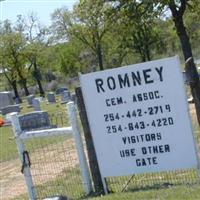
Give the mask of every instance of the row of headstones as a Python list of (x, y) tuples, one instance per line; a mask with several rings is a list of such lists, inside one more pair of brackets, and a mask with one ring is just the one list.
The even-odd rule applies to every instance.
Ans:
[[(45, 111), (41, 111), (40, 103), (41, 99), (42, 98), (35, 98), (35, 96), (33, 95), (29, 95), (27, 98), (28, 104), (34, 108), (34, 112), (31, 112), (27, 114), (23, 115), (19, 115), (19, 119), (20, 125), (23, 131), (26, 130), (38, 129), (45, 128), (53, 128), (56, 126), (52, 126), (50, 123), (49, 117), (47, 112)], [(19, 104), (11, 105), (9, 105), (15, 103), (13, 102), (12, 102), (6, 106), (5, 105), (1, 105), (4, 106), (0, 108), (1, 114), (6, 116), (6, 124), (9, 125), (10, 125), (10, 114), (16, 112), (14, 113), (19, 113), (21, 109), (21, 107)], [(75, 101), (75, 95), (69, 95), (71, 94), (67, 91), (64, 91), (61, 95), (61, 103), (66, 103), (72, 100)], [(48, 103), (54, 103), (57, 101), (53, 92), (49, 92), (47, 96)], [(6, 96), (9, 96), (7, 93)], [(1, 100), (5, 100), (5, 98)]]
[[(71, 100), (73, 100), (73, 95), (71, 95), (69, 91), (63, 91), (61, 94), (61, 105), (62, 103), (66, 103), (69, 102)], [(50, 103), (56, 103), (56, 98), (54, 93), (53, 92), (49, 92), (47, 95), (47, 102)], [(35, 96), (34, 95), (30, 95), (27, 97), (27, 101), (30, 106), (33, 104), (33, 99), (35, 99)], [(37, 99), (40, 100), (40, 98)]]
[[(40, 97), (37, 98), (36, 99), (34, 95), (29, 95), (27, 98), (27, 99), (29, 106), (33, 107), (34, 111), (41, 111), (41, 109), (40, 105), (41, 99)], [(19, 113), (21, 109), (21, 106), (18, 104), (13, 104), (15, 105), (10, 105), (2, 107), (0, 109), (1, 114), (4, 115), (15, 112)], [(70, 101), (74, 101), (75, 103), (75, 95), (69, 95), (71, 94), (67, 91), (64, 91), (62, 95), (61, 93), (61, 103), (66, 103)], [(56, 100), (55, 96), (53, 92), (49, 92), (47, 96), (48, 103), (55, 103), (56, 101)]]
[[(22, 131), (35, 129), (42, 128), (55, 128), (50, 123), (48, 112), (44, 111), (40, 111), (39, 109), (34, 109), (35, 111), (23, 115), (19, 115), (19, 120)], [(21, 108), (20, 107), (19, 105), (11, 105), (9, 106), (8, 106), (1, 108), (1, 113), (3, 116), (4, 114), (6, 118), (5, 119), (6, 125), (10, 125), (11, 121), (11, 114), (14, 113), (19, 113)], [(38, 100), (34, 101), (37, 102), (37, 101)]]

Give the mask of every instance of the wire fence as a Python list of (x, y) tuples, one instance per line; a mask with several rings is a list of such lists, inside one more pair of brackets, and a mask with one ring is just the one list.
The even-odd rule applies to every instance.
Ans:
[[(56, 195), (63, 195), (68, 196), (74, 199), (87, 199), (87, 197), (83, 187), (79, 164), (74, 141), (72, 136), (64, 135), (59, 136), (53, 136), (36, 138), (24, 141), (25, 148), (29, 154), (31, 165), (31, 171), (33, 180), (34, 188), (36, 191), (38, 199), (44, 199), (44, 198)], [(137, 175), (118, 177), (112, 177), (106, 178), (106, 181), (109, 192), (115, 193), (119, 193), (123, 192), (124, 194), (141, 190), (162, 189), (164, 188), (176, 192), (175, 188), (184, 185), (188, 189), (184, 192), (191, 193), (194, 187), (200, 187), (199, 175), (196, 169), (191, 169), (189, 170), (179, 170), (172, 172), (152, 173)], [(24, 200), (28, 199), (27, 192), (27, 188), (21, 170), (21, 163), (17, 157), (16, 146), (9, 126), (1, 129), (1, 149), (9, 151), (7, 157), (1, 157), (0, 164), (0, 196), (2, 200), (15, 199)], [(68, 126), (69, 122), (66, 111), (50, 113), (49, 115), (50, 123), (58, 127)], [(199, 127), (196, 119), (194, 105), (191, 103), (190, 108), (191, 116), (193, 124), (193, 129), (198, 146), (200, 147), (200, 136)], [(7, 138), (9, 145), (14, 147), (9, 149), (3, 139), (3, 136)], [(193, 198), (199, 199), (200, 195)], [(15, 152), (11, 156), (9, 152)]]
[(76, 149), (73, 137), (64, 135), (60, 136), (47, 137), (36, 139), (32, 139), (25, 142), (25, 148), (29, 153), (31, 160), (31, 171), (33, 180), (33, 184), (36, 190), (37, 195), (38, 199), (43, 199), (43, 198), (52, 196), (56, 194), (63, 195), (75, 198), (80, 198), (85, 195), (84, 189), (82, 183), (79, 164), (77, 156)]
[[(28, 139), (23, 141), (24, 148), (28, 153), (30, 160), (30, 165), (34, 188), (37, 194), (37, 199), (43, 199), (55, 195), (55, 194), (68, 196), (77, 199), (81, 199), (85, 194), (84, 187), (83, 187), (79, 164), (74, 139), (72, 135), (59, 135), (57, 136), (52, 136)], [(7, 138), (12, 142), (12, 146), (15, 147), (14, 149), (8, 149), (6, 150), (16, 152), (11, 155), (9, 159), (5, 157), (1, 159), (0, 168), (0, 199), (4, 200), (11, 199), (28, 199), (27, 189), (22, 172), (23, 170), (16, 151), (16, 144), (14, 142), (14, 137)], [(49, 118), (51, 125), (58, 127), (65, 127), (69, 124), (69, 120), (67, 116), (66, 112), (60, 112), (56, 113), (50, 113)], [(33, 125), (29, 120), (28, 126), (35, 126), (38, 125), (36, 120)], [(11, 132), (10, 127), (6, 127), (2, 131), (2, 132), (7, 129), (11, 137)], [(2, 150), (3, 144), (2, 139), (1, 148)], [(27, 126), (23, 127), (27, 128)]]

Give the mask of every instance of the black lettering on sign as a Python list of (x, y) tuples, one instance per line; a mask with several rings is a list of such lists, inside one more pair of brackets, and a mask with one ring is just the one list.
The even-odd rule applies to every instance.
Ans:
[(166, 145), (158, 145), (154, 146), (142, 147), (141, 150), (143, 155), (150, 154), (166, 153), (170, 152), (170, 147), (167, 143)]
[(151, 134), (146, 134), (127, 136), (122, 137), (122, 141), (124, 145), (137, 143), (144, 142), (158, 141), (162, 139), (161, 133), (149, 133)]
[(103, 80), (99, 78), (100, 79), (96, 79), (95, 82), (96, 82), (97, 92), (100, 93), (100, 91), (105, 92), (105, 89), (103, 87)]
[(141, 80), (140, 73), (138, 70), (136, 73), (132, 72), (132, 78), (133, 84), (134, 86), (139, 85), (141, 85)]
[(136, 156), (135, 149), (126, 149), (124, 150), (120, 150), (120, 156), (121, 158), (128, 157)]
[(140, 158), (136, 159), (136, 166), (139, 167), (153, 165), (159, 164), (157, 162), (157, 157), (148, 157), (146, 158)]
[(132, 97), (133, 102), (137, 102), (151, 100), (158, 99), (162, 97), (159, 95), (159, 91), (152, 91), (148, 92), (135, 94), (133, 94), (133, 99)]
[(149, 72), (151, 72), (151, 69), (145, 69), (147, 70), (143, 70), (144, 80), (145, 80), (145, 84), (153, 83), (154, 82), (153, 78), (152, 80)]
[(125, 73), (123, 78), (121, 74), (118, 75), (118, 77), (120, 88), (127, 87), (125, 86), (130, 87), (130, 82), (128, 76), (127, 72), (126, 75)]
[[(134, 86), (142, 85), (147, 84), (152, 84), (157, 81), (163, 82), (163, 68), (161, 65), (160, 67), (150, 68), (145, 69), (140, 71), (133, 71), (128, 73), (122, 74), (117, 74), (114, 78), (113, 76), (109, 76), (105, 78), (96, 78), (95, 81), (96, 88), (98, 93), (103, 93), (109, 91), (109, 90), (112, 91), (116, 89), (120, 89), (127, 88)], [(157, 97), (157, 94), (153, 94), (156, 95)]]
[(122, 97), (116, 97), (108, 99), (105, 100), (106, 104), (106, 106), (111, 107), (109, 106), (114, 106), (119, 105), (124, 103), (124, 102)]
[(163, 80), (163, 73), (162, 75), (163, 67), (161, 65), (160, 68), (155, 68), (155, 69), (157, 72), (159, 76), (160, 81), (162, 82)]
[(116, 85), (114, 77), (108, 77), (107, 80), (107, 85), (110, 90), (112, 90), (116, 89)]

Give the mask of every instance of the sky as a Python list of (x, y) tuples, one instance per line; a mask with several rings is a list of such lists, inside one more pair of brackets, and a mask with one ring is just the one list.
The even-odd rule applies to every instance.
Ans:
[(77, 0), (0, 0), (0, 20), (2, 21), (6, 19), (10, 19), (9, 20), (14, 23), (15, 22), (17, 18), (16, 16), (20, 14), (24, 16), (27, 16), (29, 12), (30, 13), (32, 12), (36, 13), (39, 20), (43, 25), (50, 25), (50, 14), (57, 8), (59, 8), (63, 6), (67, 7), (68, 9), (72, 9), (74, 4), (79, 1)]

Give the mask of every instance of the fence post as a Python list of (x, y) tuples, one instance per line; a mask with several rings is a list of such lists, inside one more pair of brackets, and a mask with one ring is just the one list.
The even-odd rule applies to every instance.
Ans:
[(29, 199), (32, 200), (36, 200), (36, 191), (35, 191), (33, 183), (31, 174), (30, 169), (28, 165), (28, 163), (27, 156), (24, 156), (25, 149), (24, 146), (23, 142), (20, 137), (21, 132), (22, 133), (17, 114), (12, 114), (11, 117), (11, 121), (13, 129), (14, 134), (15, 136), (15, 140), (16, 142), (19, 155), (22, 165), (24, 166), (23, 171), (24, 176), (28, 190)]
[(98, 163), (95, 150), (93, 141), (90, 129), (86, 111), (84, 102), (81, 89), (79, 86), (75, 91), (77, 97), (77, 101), (79, 112), (80, 117), (84, 132), (85, 142), (86, 140), (87, 151), (88, 155), (89, 163), (90, 168), (94, 186), (95, 192), (100, 193), (104, 193), (104, 194), (108, 193), (107, 185), (105, 179), (103, 178), (102, 177), (100, 172)]
[(78, 125), (78, 121), (77, 120), (75, 107), (73, 102), (68, 102), (67, 105), (69, 113), (70, 119), (71, 124), (74, 138), (75, 139), (76, 147), (78, 155), (81, 171), (84, 185), (86, 193), (88, 194), (92, 192), (92, 186), (90, 178), (89, 171), (87, 164), (86, 157), (85, 157), (83, 145), (79, 129)]

